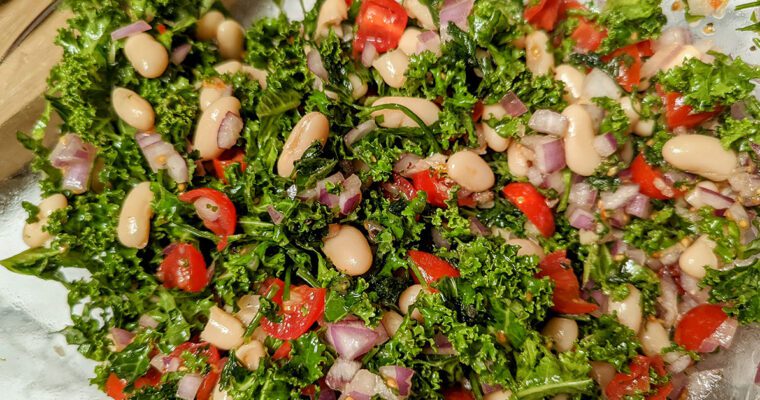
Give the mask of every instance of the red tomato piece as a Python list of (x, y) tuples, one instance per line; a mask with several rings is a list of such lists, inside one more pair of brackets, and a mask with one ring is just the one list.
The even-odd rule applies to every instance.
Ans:
[(170, 245), (165, 251), (166, 254), (158, 269), (157, 274), (158, 278), (166, 288), (177, 288), (187, 292), (194, 293), (202, 291), (209, 284), (209, 279), (207, 266), (202, 254), (193, 245), (182, 243)]
[(273, 354), (272, 357), (273, 360), (278, 360), (288, 358), (290, 358), (290, 353), (292, 349), (292, 346), (290, 341), (286, 341), (281, 344)]
[(578, 280), (570, 266), (570, 261), (566, 256), (566, 250), (560, 250), (546, 256), (539, 264), (539, 272), (535, 275), (540, 278), (545, 277), (549, 277), (555, 284), (553, 295), (553, 309), (558, 312), (566, 314), (583, 314), (590, 313), (597, 310), (598, 306), (588, 302), (580, 298), (580, 286)]
[(630, 366), (630, 374), (619, 373), (615, 375), (605, 388), (605, 393), (608, 400), (622, 400), (625, 396), (648, 392), (650, 390), (649, 359), (644, 356), (637, 356), (632, 362)]
[(398, 190), (404, 195), (407, 201), (411, 200), (415, 197), (417, 192), (411, 182), (410, 183), (407, 179), (396, 173), (393, 173), (393, 183)]
[(237, 221), (236, 209), (230, 199), (223, 193), (217, 190), (206, 188), (199, 188), (180, 194), (179, 199), (184, 202), (193, 203), (201, 198), (205, 198), (213, 202), (218, 208), (218, 217), (214, 220), (209, 220), (203, 219), (204, 226), (221, 238), (220, 242), (216, 245), (219, 251), (223, 250), (227, 244), (228, 236), (234, 234)]
[(641, 75), (640, 73), (643, 65), (642, 56), (652, 56), (651, 41), (648, 40), (630, 45), (616, 50), (606, 56), (602, 57), (602, 61), (609, 62), (619, 57), (617, 81), (626, 91), (631, 92), (635, 86), (640, 84)]
[[(450, 277), (455, 278), (460, 277), (460, 272), (449, 263), (433, 254), (417, 250), (409, 250), (408, 255), (410, 258), (418, 268), (424, 280), (429, 284), (434, 282), (444, 277)], [(417, 277), (413, 276), (414, 282), (419, 283)]]
[(596, 51), (603, 41), (607, 36), (607, 31), (602, 28), (598, 27), (595, 23), (591, 22), (584, 18), (579, 18), (579, 22), (578, 25), (571, 35), (571, 37), (576, 43), (576, 49), (584, 53)]
[(728, 317), (720, 305), (710, 304), (702, 304), (688, 311), (681, 319), (676, 328), (674, 338), (675, 342), (686, 349), (692, 351), (698, 351), (702, 343), (714, 333), (717, 329)]
[(400, 39), (406, 27), (408, 20), (408, 15), (402, 6), (394, 0), (364, 0), (361, 5), (356, 21), (358, 27), (354, 44), (354, 54), (356, 55), (361, 53), (367, 43), (371, 44), (381, 53), (391, 50), (397, 47)]
[(194, 343), (192, 342), (186, 342), (179, 345), (170, 353), (170, 357), (175, 357), (181, 359), (181, 355), (186, 352), (188, 352), (196, 355), (200, 355), (206, 358), (208, 363), (212, 365), (216, 364), (220, 359), (219, 353), (216, 347), (207, 342)]
[(454, 388), (449, 388), (444, 390), (443, 395), (445, 400), (475, 400), (474, 395), (469, 391), (461, 387), (456, 387)]
[(549, 237), (553, 235), (555, 231), (555, 224), (553, 214), (551, 209), (546, 203), (545, 197), (532, 185), (528, 183), (515, 182), (507, 185), (502, 189), (503, 193), (508, 200), (525, 214), (529, 221), (534, 224), (544, 237)]
[(657, 392), (654, 394), (646, 397), (647, 400), (667, 400), (669, 395), (673, 390), (673, 385), (671, 382), (667, 382), (667, 383), (657, 388)]
[(217, 158), (213, 160), (215, 175), (226, 184), (228, 183), (225, 174), (225, 170), (229, 165), (238, 164), (240, 167), (241, 171), (243, 171), (248, 167), (244, 160), (244, 151), (240, 147), (226, 150)]
[(552, 31), (555, 27), (560, 15), (560, 9), (562, 4), (562, 0), (542, 0), (537, 4), (525, 9), (524, 14), (525, 20), (538, 29), (542, 29), (548, 31)]
[[(214, 362), (209, 361), (211, 368), (204, 378), (196, 394), (196, 400), (208, 400), (212, 399), (213, 391), (217, 384), (220, 378), (222, 370), (228, 359), (226, 358), (218, 359)], [(215, 349), (213, 346), (211, 348)]]
[(127, 385), (127, 381), (118, 377), (115, 373), (111, 373), (108, 378), (105, 384), (104, 389), (105, 393), (110, 397), (116, 400), (125, 400), (127, 397), (124, 391)]
[[(418, 172), (411, 177), (415, 191), (424, 191), (427, 195), (427, 202), (431, 205), (443, 208), (447, 207), (446, 202), (450, 197), (452, 185), (448, 183), (436, 173), (430, 170)], [(469, 195), (467, 196), (458, 197), (458, 206), (464, 206), (471, 207), (476, 204), (471, 195)]]
[(158, 386), (161, 382), (162, 375), (159, 371), (154, 368), (150, 368), (146, 374), (140, 377), (135, 381), (134, 386), (135, 390), (145, 386), (149, 386), (154, 387)]
[(472, 119), (475, 123), (481, 119), (484, 112), (484, 103), (480, 100), (479, 99), (473, 107), (472, 115)]
[(312, 288), (306, 285), (296, 286), (290, 286), (290, 298), (284, 301), (282, 294), (285, 286), (284, 282), (278, 279), (271, 279), (264, 293), (273, 284), (277, 284), (280, 289), (272, 301), (280, 306), (281, 323), (270, 322), (266, 317), (262, 319), (261, 325), (266, 333), (280, 340), (289, 340), (296, 339), (308, 331), (311, 326), (323, 316), (325, 304), (326, 288)]
[(681, 94), (673, 92), (662, 92), (662, 88), (658, 87), (658, 91), (662, 97), (665, 108), (666, 123), (670, 129), (674, 129), (678, 127), (693, 128), (697, 126), (719, 114), (722, 108), (720, 106), (716, 106), (715, 110), (711, 111), (695, 113), (692, 107), (685, 103), (684, 97)]
[[(640, 193), (655, 199), (664, 200), (678, 196), (682, 193), (673, 187), (665, 181), (663, 173), (658, 169), (648, 164), (645, 159), (642, 152), (633, 161), (630, 168), (631, 174), (631, 180), (639, 186)], [(664, 194), (655, 184), (656, 180), (671, 188), (673, 192), (672, 196)]]
[(159, 34), (164, 34), (167, 30), (166, 26), (164, 24), (160, 23), (156, 26), (157, 31), (158, 29)]

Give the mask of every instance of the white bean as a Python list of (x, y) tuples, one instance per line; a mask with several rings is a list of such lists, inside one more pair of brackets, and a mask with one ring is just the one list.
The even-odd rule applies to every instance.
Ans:
[(437, 26), (436, 26), (429, 8), (419, 0), (403, 0), (403, 6), (410, 18), (416, 19), (419, 25), (426, 30), (437, 30)]
[(686, 46), (681, 46), (679, 50), (666, 62), (661, 66), (661, 71), (666, 71), (673, 68), (680, 66), (687, 60), (690, 58), (700, 58), (702, 55), (700, 51), (691, 45), (684, 45)]
[(218, 64), (214, 67), (215, 71), (220, 74), (228, 74), (232, 75), (242, 70), (243, 65), (240, 61), (234, 60), (230, 60)]
[(230, 350), (240, 347), (243, 343), (243, 338), (245, 329), (239, 320), (230, 314), (214, 305), (210, 310), (209, 318), (207, 323), (200, 335), (201, 340), (208, 342), (218, 348), (224, 350)]
[(212, 400), (232, 400), (232, 397), (225, 391), (220, 388), (220, 384), (217, 383), (217, 384), (214, 388), (212, 395)]
[(602, 160), (596, 151), (593, 144), (595, 137), (591, 119), (588, 113), (582, 105), (570, 105), (561, 113), (568, 119), (568, 126), (565, 138), (565, 156), (568, 167), (574, 172), (580, 175), (585, 176), (593, 175), (597, 167), (601, 164)]
[(359, 76), (353, 73), (348, 74), (348, 79), (351, 86), (352, 94), (352, 99), (356, 100), (364, 96), (368, 92), (368, 87), (367, 83), (362, 80)]
[(639, 136), (646, 137), (651, 136), (654, 132), (655, 125), (655, 121), (650, 119), (645, 120), (640, 120), (635, 124), (633, 128), (633, 132)]
[(241, 65), (241, 71), (248, 75), (251, 78), (258, 82), (262, 89), (267, 89), (267, 83), (268, 71), (264, 70), (245, 64)]
[(706, 267), (714, 269), (718, 267), (718, 259), (714, 252), (717, 244), (706, 235), (702, 235), (689, 246), (679, 257), (679, 267), (685, 273), (697, 279), (702, 279), (706, 274)]
[(197, 22), (196, 31), (196, 35), (197, 39), (204, 41), (215, 39), (216, 37), (218, 27), (225, 19), (224, 15), (219, 11), (215, 10), (211, 10), (203, 15)]
[(127, 124), (141, 131), (148, 131), (152, 129), (154, 125), (155, 117), (154, 111), (151, 105), (143, 98), (134, 91), (120, 87), (115, 87), (111, 94), (112, 104), (117, 115)]
[[(344, 0), (326, 0), (322, 5), (319, 11), (317, 22), (315, 35), (317, 40), (318, 39), (328, 36), (331, 29), (340, 30), (341, 23), (348, 18), (348, 7)], [(340, 33), (342, 34), (342, 29)]]
[(628, 284), (629, 294), (623, 301), (617, 301), (610, 297), (608, 301), (608, 311), (610, 314), (617, 313), (617, 318), (620, 323), (630, 328), (635, 332), (638, 332), (641, 325), (642, 318), (641, 293), (635, 286)]
[(621, 107), (629, 120), (629, 130), (639, 122), (640, 118), (639, 113), (635, 110), (634, 105), (630, 97), (631, 96), (625, 96), (620, 99), (620, 103)]
[(516, 177), (526, 177), (530, 166), (530, 161), (533, 157), (532, 151), (518, 142), (514, 140), (510, 145), (507, 151), (507, 158), (509, 170), (512, 175)]
[(717, 192), (720, 192), (716, 184), (710, 181), (701, 181), (695, 185), (695, 188), (688, 192), (684, 197), (687, 203), (689, 203), (693, 207), (698, 209), (703, 207), (707, 205), (702, 199), (702, 197), (699, 193), (699, 188), (702, 188)]
[(565, 92), (564, 99), (569, 103), (573, 103), (577, 101), (581, 98), (584, 81), (586, 75), (576, 68), (568, 64), (561, 64), (555, 68), (554, 72), (556, 80), (562, 81), (565, 85)]
[(25, 224), (23, 231), (23, 241), (31, 248), (39, 247), (43, 245), (52, 238), (51, 234), (44, 230), (47, 224), (49, 216), (55, 211), (66, 208), (68, 205), (67, 198), (61, 194), (54, 194), (41, 201), (38, 207), (37, 222)]
[(236, 21), (228, 19), (219, 24), (216, 35), (218, 45), (221, 56), (225, 59), (238, 59), (242, 57), (244, 42), (244, 28)]
[(409, 65), (409, 58), (400, 50), (392, 50), (382, 55), (373, 61), (372, 65), (379, 73), (386, 84), (393, 88), (401, 88), (407, 80), (405, 75)]
[(488, 190), (495, 184), (495, 175), (486, 161), (473, 151), (467, 150), (462, 150), (453, 154), (448, 158), (447, 165), (447, 172), (450, 178), (463, 188), (473, 192), (480, 192)]
[(331, 226), (331, 232), (323, 242), (323, 252), (326, 256), (335, 266), (340, 271), (350, 276), (358, 276), (364, 274), (371, 268), (373, 260), (373, 255), (366, 237), (355, 227), (348, 225)]
[(419, 37), (421, 32), (418, 28), (408, 27), (404, 32), (401, 37), (399, 41), (398, 47), (403, 53), (409, 57), (418, 53)]
[(168, 66), (169, 58), (166, 48), (147, 33), (139, 33), (128, 38), (124, 45), (124, 52), (126, 57), (130, 62), (135, 70), (144, 77), (149, 78), (156, 78), (162, 75)]
[(663, 158), (671, 165), (681, 170), (699, 175), (714, 181), (722, 181), (729, 178), (737, 163), (737, 157), (733, 150), (724, 149), (719, 139), (709, 136), (697, 134), (682, 134), (674, 137), (666, 142), (662, 150)]
[(261, 360), (267, 356), (267, 352), (262, 342), (254, 339), (238, 348), (235, 352), (236, 357), (248, 370), (255, 371), (259, 368)]
[(644, 325), (639, 335), (640, 340), (644, 354), (651, 357), (653, 356), (660, 355), (663, 349), (671, 346), (671, 340), (670, 342), (668, 331), (663, 327), (661, 323), (655, 320), (649, 320)]
[[(410, 308), (416, 301), (419, 294), (423, 289), (421, 285), (417, 284), (410, 286), (406, 289), (400, 294), (398, 302), (400, 311), (405, 315), (408, 314)], [(419, 311), (415, 309), (412, 314), (412, 318), (418, 321), (422, 321), (422, 316)]]
[(506, 138), (499, 135), (496, 130), (486, 123), (480, 123), (477, 127), (482, 133), (487, 145), (491, 149), (496, 152), (502, 152), (508, 149), (511, 142), (510, 138)]
[[(431, 125), (438, 121), (440, 109), (436, 104), (426, 99), (409, 97), (381, 97), (372, 104), (372, 106), (378, 106), (388, 104), (395, 104), (403, 106), (409, 109), (427, 125)], [(374, 119), (382, 115), (383, 119), (380, 126), (388, 128), (409, 127), (419, 127), (418, 123), (406, 115), (403, 111), (397, 110), (380, 110), (372, 113), (371, 115)]]
[(213, 78), (210, 80), (204, 81), (200, 90), (199, 97), (200, 108), (203, 112), (215, 101), (223, 97), (232, 96), (232, 88), (219, 78)]
[(512, 392), (506, 389), (501, 389), (503, 390), (498, 390), (488, 394), (483, 397), (484, 400), (508, 400), (512, 398)]
[(197, 126), (193, 140), (193, 149), (198, 150), (202, 160), (211, 160), (218, 157), (224, 150), (218, 146), (217, 139), (220, 126), (227, 113), (231, 113), (240, 117), (240, 109), (241, 105), (238, 99), (231, 96), (227, 96), (219, 99), (212, 103), (202, 114)]
[(566, 352), (572, 350), (575, 342), (578, 338), (578, 326), (576, 321), (571, 319), (555, 317), (548, 322), (542, 331), (543, 335), (551, 339), (555, 349), (559, 352)]
[(609, 363), (601, 361), (592, 361), (590, 362), (592, 369), (590, 375), (593, 380), (597, 382), (600, 387), (605, 388), (607, 385), (614, 377), (617, 373), (617, 371), (613, 365)]
[(540, 246), (530, 239), (513, 238), (506, 241), (506, 243), (510, 245), (517, 246), (519, 249), (517, 253), (518, 256), (536, 256), (540, 259), (544, 259), (545, 254), (541, 246)]
[(594, 68), (589, 73), (584, 80), (582, 95), (583, 98), (589, 100), (598, 97), (608, 97), (616, 100), (620, 99), (622, 92), (616, 81), (612, 79), (612, 77), (600, 69)]
[(293, 173), (294, 167), (294, 163), (300, 159), (305, 151), (314, 143), (318, 141), (323, 148), (326, 143), (329, 133), (329, 123), (325, 115), (319, 112), (311, 112), (302, 117), (292, 130), (284, 145), (277, 163), (277, 172), (282, 177), (289, 177)]
[(147, 245), (150, 231), (150, 219), (152, 218), (153, 212), (151, 204), (154, 197), (150, 187), (150, 182), (141, 182), (130, 191), (125, 198), (120, 213), (117, 230), (119, 241), (126, 247), (141, 249)]
[(485, 121), (492, 119), (502, 119), (507, 116), (507, 112), (501, 105), (497, 103), (498, 104), (485, 105), (483, 109), (482, 119)]
[(394, 311), (388, 311), (383, 314), (381, 322), (388, 335), (392, 337), (396, 333), (403, 322), (403, 316)]
[(549, 47), (549, 36), (543, 31), (537, 30), (526, 36), (526, 62), (528, 70), (535, 75), (544, 75), (550, 73), (554, 66), (554, 56)]
[(240, 310), (236, 313), (236, 317), (246, 326), (250, 325), (250, 324), (256, 316), (259, 310), (260, 306), (260, 295), (244, 295), (236, 302)]

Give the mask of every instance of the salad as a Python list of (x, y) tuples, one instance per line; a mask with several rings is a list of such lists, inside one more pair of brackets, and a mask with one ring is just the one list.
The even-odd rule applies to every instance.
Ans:
[[(34, 130), (17, 136), (34, 155), (43, 195), (41, 204), (23, 203), (29, 215), (22, 235), (29, 249), (0, 263), (11, 271), (57, 281), (68, 289), (72, 323), (61, 333), (87, 357), (100, 362), (91, 381), (113, 399), (572, 399), (665, 399), (692, 396), (685, 387), (700, 357), (730, 346), (738, 326), (760, 321), (760, 270), (757, 207), (760, 203), (760, 104), (752, 95), (760, 68), (720, 53), (709, 40), (695, 40), (684, 27), (664, 29), (666, 20), (658, 0), (608, 0), (600, 9), (574, 0), (338, 0), (322, 0), (298, 22), (282, 16), (260, 19), (245, 29), (212, 0), (67, 0), (75, 15), (56, 38), (65, 55), (49, 76), (46, 111)], [(50, 150), (41, 143), (52, 112), (62, 117), (60, 141)], [(693, 1), (689, 12), (722, 5)], [(87, 271), (86, 278), (70, 279), (70, 267)]]

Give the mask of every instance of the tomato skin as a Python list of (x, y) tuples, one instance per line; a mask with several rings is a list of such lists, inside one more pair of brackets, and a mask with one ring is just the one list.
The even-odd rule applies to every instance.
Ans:
[(579, 21), (578, 25), (571, 35), (571, 37), (576, 43), (576, 50), (586, 53), (596, 51), (607, 36), (607, 31), (602, 28), (598, 27), (595, 23), (591, 22), (586, 19), (581, 17)]
[[(658, 376), (663, 377), (667, 375), (662, 357), (658, 355), (650, 357), (639, 355), (634, 358), (630, 365), (630, 373), (617, 373), (604, 389), (605, 394), (608, 400), (621, 400), (630, 395), (635, 395), (649, 392), (651, 389), (650, 366)], [(672, 384), (669, 382), (656, 388), (656, 392), (646, 397), (647, 400), (664, 400), (673, 388)]]
[(192, 245), (183, 243), (169, 245), (166, 250), (167, 254), (161, 263), (157, 272), (158, 277), (166, 288), (178, 288), (181, 290), (192, 293), (200, 292), (208, 285), (209, 281), (208, 270), (202, 254)]
[(443, 391), (443, 395), (445, 400), (475, 400), (474, 395), (469, 391), (461, 387), (457, 387), (455, 388), (448, 388)]
[(559, 17), (562, 0), (541, 0), (538, 4), (526, 8), (524, 12), (524, 19), (538, 29), (549, 31), (553, 30)]
[(449, 200), (449, 187), (445, 185), (439, 177), (432, 170), (428, 170), (418, 172), (411, 177), (413, 186), (416, 191), (424, 191), (427, 195), (427, 202), (434, 206), (444, 208), (446, 207), (445, 201)]
[(281, 344), (273, 354), (272, 357), (273, 360), (278, 360), (283, 359), (290, 358), (290, 353), (292, 349), (292, 346), (290, 341), (286, 341)]
[(196, 400), (210, 400), (212, 397), (214, 389), (219, 381), (222, 370), (228, 359), (226, 358), (219, 359), (212, 363), (210, 361), (211, 368), (201, 383), (196, 395)]
[(417, 192), (411, 182), (410, 183), (407, 179), (396, 173), (393, 173), (393, 183), (405, 197), (407, 201), (411, 200), (415, 197)]
[(396, 48), (408, 22), (408, 16), (405, 10), (400, 4), (393, 0), (364, 0), (361, 5), (356, 21), (358, 27), (354, 44), (354, 54), (356, 55), (361, 53), (367, 43), (372, 44), (377, 50), (379, 54)]
[(115, 373), (111, 373), (108, 378), (105, 384), (104, 389), (105, 393), (110, 397), (115, 400), (125, 400), (128, 396), (123, 392), (127, 385), (127, 381), (118, 377)]
[[(454, 267), (449, 263), (433, 254), (417, 250), (409, 250), (407, 254), (415, 265), (417, 266), (424, 280), (429, 284), (435, 282), (444, 277), (459, 278), (460, 274), (459, 270)], [(413, 276), (414, 282), (419, 283), (417, 277)]]
[(247, 163), (244, 162), (244, 151), (240, 147), (226, 150), (217, 158), (213, 160), (213, 163), (215, 174), (223, 183), (228, 184), (225, 174), (225, 169), (229, 166), (235, 164), (239, 164), (241, 171), (245, 171), (247, 167)]
[(151, 367), (146, 374), (136, 379), (134, 386), (135, 390), (145, 386), (149, 386), (154, 387), (158, 386), (161, 382), (162, 374), (156, 369)]
[(539, 271), (536, 275), (538, 278), (549, 277), (555, 284), (553, 295), (553, 305), (552, 309), (558, 312), (566, 314), (583, 314), (590, 313), (597, 310), (598, 306), (588, 302), (580, 298), (580, 286), (578, 280), (570, 266), (570, 261), (566, 256), (566, 250), (560, 250), (547, 255), (539, 264)]
[(234, 233), (237, 221), (237, 216), (235, 207), (227, 195), (217, 190), (208, 188), (201, 188), (182, 193), (178, 198), (184, 202), (192, 203), (201, 198), (206, 198), (214, 202), (219, 208), (219, 216), (215, 221), (203, 220), (204, 225), (221, 239), (217, 246), (217, 250), (222, 251), (227, 245), (228, 237)]
[(692, 107), (685, 103), (684, 97), (680, 94), (675, 92), (664, 92), (662, 88), (658, 85), (657, 90), (663, 100), (665, 108), (666, 123), (670, 129), (674, 129), (678, 127), (693, 128), (712, 118), (721, 112), (722, 107), (716, 106), (714, 110), (710, 111), (695, 113)]
[(655, 186), (655, 180), (658, 179), (665, 183), (663, 173), (658, 169), (648, 164), (645, 159), (643, 153), (640, 153), (633, 161), (630, 168), (631, 174), (631, 180), (635, 183), (639, 185), (639, 192), (651, 198), (662, 200), (667, 200), (680, 194), (680, 192), (673, 187), (674, 196), (669, 196), (661, 192), (660, 189)]
[(641, 69), (643, 65), (642, 57), (652, 56), (651, 40), (646, 40), (616, 50), (605, 56), (601, 60), (607, 63), (618, 57), (625, 56), (625, 59), (621, 59), (618, 68), (617, 82), (628, 92), (632, 92), (635, 86), (640, 85), (641, 75)]
[(544, 237), (551, 237), (555, 231), (555, 223), (553, 214), (551, 209), (546, 203), (546, 199), (532, 184), (528, 183), (515, 182), (505, 186), (502, 191), (506, 198), (514, 205), (523, 212), (531, 223), (533, 223)]
[(702, 304), (688, 311), (679, 322), (675, 330), (674, 341), (681, 346), (690, 351), (697, 351), (704, 340), (711, 336), (722, 323), (726, 321), (728, 317), (720, 305), (710, 304)]
[(291, 340), (296, 339), (308, 331), (312, 325), (323, 317), (325, 304), (326, 288), (312, 288), (306, 285), (290, 286), (290, 299), (286, 301), (283, 298), (285, 283), (278, 279), (269, 279), (265, 294), (270, 286), (276, 283), (279, 289), (272, 301), (280, 306), (281, 322), (275, 323), (269, 321), (266, 317), (262, 319), (261, 325), (266, 333), (278, 339), (285, 340)]

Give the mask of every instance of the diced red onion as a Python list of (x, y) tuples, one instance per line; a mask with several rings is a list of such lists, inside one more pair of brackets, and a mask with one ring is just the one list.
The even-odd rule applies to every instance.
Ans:
[(477, 217), (472, 216), (469, 219), (470, 224), (469, 225), (470, 230), (474, 236), (487, 236), (491, 234), (490, 229), (483, 224)]
[(556, 171), (544, 177), (544, 181), (541, 186), (545, 188), (549, 188), (555, 190), (559, 194), (563, 194), (566, 188), (562, 171)]
[(698, 351), (702, 353), (709, 353), (715, 351), (719, 346), (725, 349), (729, 347), (736, 333), (738, 322), (735, 318), (727, 318), (713, 333), (700, 344)]
[(639, 193), (634, 196), (625, 207), (625, 211), (627, 214), (635, 216), (644, 219), (648, 218), (651, 213), (651, 205), (649, 197), (645, 195)]
[(440, 230), (436, 228), (432, 228), (431, 233), (432, 240), (434, 244), (438, 247), (442, 248), (447, 249), (447, 250), (451, 248), (451, 244), (449, 240), (443, 237)]
[(542, 173), (547, 174), (563, 169), (566, 165), (564, 146), (562, 140), (556, 139), (546, 142), (534, 148), (536, 166)]
[(203, 380), (203, 377), (197, 374), (186, 374), (179, 380), (178, 384), (178, 388), (176, 394), (177, 397), (184, 400), (194, 400), (197, 393)]
[(368, 68), (372, 66), (373, 63), (378, 56), (378, 52), (375, 46), (371, 43), (366, 43), (362, 52), (361, 57), (361, 61), (364, 66)]
[[(735, 103), (731, 107), (731, 117), (737, 120), (741, 120), (746, 119), (748, 115), (746, 103), (744, 101), (740, 101)], [(751, 142), (750, 144), (754, 150), (757, 145)]]
[(677, 374), (683, 371), (691, 365), (692, 361), (691, 357), (688, 355), (684, 355), (682, 354), (676, 358), (666, 366), (668, 372), (673, 375)]
[(326, 376), (325, 382), (331, 389), (343, 391), (345, 387), (353, 378), (361, 368), (362, 364), (358, 361), (348, 360), (341, 358), (337, 358), (329, 370)]
[(616, 255), (620, 255), (624, 254), (627, 249), (627, 244), (621, 240), (615, 240), (610, 246), (610, 254), (614, 256)]
[(373, 118), (358, 125), (354, 128), (349, 131), (344, 138), (344, 140), (347, 146), (351, 147), (352, 144), (361, 139), (365, 136), (370, 132), (378, 128)]
[(616, 138), (611, 133), (607, 133), (602, 135), (596, 136), (594, 140), (593, 145), (597, 153), (602, 157), (607, 157), (613, 154), (617, 151), (618, 144)]
[(79, 136), (72, 134), (67, 134), (60, 138), (54, 149), (50, 152), (49, 159), (52, 165), (60, 170), (63, 174), (62, 187), (65, 190), (69, 190), (76, 194), (84, 193), (88, 188), (92, 167), (97, 151), (95, 147), (88, 143), (83, 142)]
[(458, 27), (465, 32), (469, 31), (468, 21), (468, 17), (474, 5), (474, 0), (445, 0), (439, 15), (440, 26), (442, 30), (446, 30), (450, 22), (452, 22)]
[(181, 364), (181, 360), (177, 357), (168, 356), (160, 353), (151, 358), (150, 365), (163, 374), (169, 372), (176, 372), (179, 368)]
[(641, 69), (641, 75), (642, 79), (648, 79), (652, 77), (663, 68), (662, 67), (669, 64), (680, 52), (683, 46), (676, 44), (671, 44), (658, 49), (651, 57), (644, 62)]
[(596, 304), (600, 307), (591, 314), (597, 317), (607, 313), (608, 299), (609, 297), (600, 290), (593, 290), (590, 294), (590, 298), (593, 299)]
[(227, 112), (220, 124), (217, 137), (217, 145), (219, 148), (228, 149), (232, 148), (238, 140), (243, 127), (243, 121), (240, 116), (232, 112)]
[(536, 167), (538, 166), (533, 166), (528, 169), (527, 174), (526, 174), (529, 181), (532, 185), (537, 187), (541, 186), (544, 180), (544, 177), (540, 170)]
[(396, 399), (397, 397), (390, 388), (386, 385), (381, 377), (365, 369), (361, 369), (356, 374), (349, 384), (346, 386), (341, 399), (345, 399), (349, 397), (356, 400), (368, 400), (375, 396), (384, 399)]
[(353, 174), (342, 182), (343, 189), (340, 194), (338, 200), (338, 204), (341, 214), (347, 215), (354, 211), (361, 201), (362, 196), (361, 193), (361, 181), (357, 175)]
[(592, 187), (588, 182), (581, 182), (572, 185), (570, 190), (569, 201), (572, 204), (582, 208), (590, 208), (594, 206), (597, 196), (597, 190)]
[(412, 378), (415, 372), (411, 369), (400, 366), (384, 366), (379, 368), (379, 372), (382, 377), (393, 380), (396, 384), (400, 396), (408, 396), (411, 394)]
[(347, 360), (353, 360), (369, 351), (375, 344), (375, 342), (378, 338), (378, 334), (371, 329), (365, 326), (350, 325), (343, 323), (337, 323), (333, 324), (328, 324), (327, 334), (336, 350), (341, 357)]
[(188, 43), (185, 43), (173, 49), (172, 53), (170, 58), (172, 63), (176, 65), (180, 65), (185, 59), (191, 50), (192, 46)]
[(697, 186), (695, 193), (703, 203), (712, 207), (719, 210), (726, 209), (730, 207), (734, 204), (734, 200), (717, 192), (701, 186)]
[(424, 31), (418, 35), (418, 44), (416, 50), (418, 54), (427, 51), (436, 51), (436, 49), (440, 49), (441, 43), (441, 39), (439, 35), (434, 31), (426, 30), (428, 31)]
[(142, 326), (142, 327), (154, 329), (159, 326), (159, 322), (152, 317), (146, 314), (142, 314), (138, 320), (138, 325)]
[[(327, 71), (324, 66), (320, 53), (317, 49), (311, 49), (307, 55), (307, 65), (310, 71), (325, 82), (329, 81), (329, 75)], [(371, 44), (367, 44), (368, 47)]]
[(607, 212), (607, 219), (609, 224), (613, 227), (618, 228), (622, 228), (630, 222), (630, 219), (626, 213), (621, 209), (615, 209)]
[(563, 136), (568, 126), (568, 121), (566, 117), (556, 112), (545, 109), (535, 111), (529, 121), (528, 126), (535, 131), (556, 136)]
[(437, 170), (445, 167), (447, 157), (441, 154), (435, 154), (423, 159), (416, 155), (409, 153), (404, 153), (394, 165), (394, 171), (400, 175), (408, 178), (419, 172), (431, 169)]
[(123, 329), (117, 328), (111, 328), (109, 331), (113, 342), (115, 351), (118, 352), (122, 350), (134, 341), (135, 334), (129, 331)]
[(337, 398), (335, 391), (327, 387), (322, 384), (320, 388), (320, 392), (319, 395), (318, 400), (336, 400)]
[(485, 383), (481, 382), (481, 388), (484, 395), (487, 395), (501, 390), (504, 388), (500, 385), (492, 385)]
[(453, 344), (449, 341), (447, 337), (442, 334), (436, 334), (434, 337), (435, 349), (434, 353), (441, 355), (457, 355), (456, 351), (453, 346)]
[(63, 175), (62, 180), (62, 189), (71, 191), (72, 193), (79, 194), (86, 192), (88, 188), (90, 176), (92, 168), (92, 162), (82, 162), (71, 163), (69, 166), (62, 168)]
[(637, 264), (641, 266), (645, 266), (647, 261), (647, 257), (646, 253), (642, 250), (634, 248), (628, 248), (625, 252), (626, 256)]
[(589, 230), (589, 231), (594, 230), (595, 224), (595, 220), (594, 215), (590, 212), (586, 210), (579, 208), (575, 208), (570, 214), (568, 218), (569, 224), (574, 227), (578, 229)]
[(189, 178), (187, 165), (185, 159), (176, 150), (172, 145), (162, 140), (159, 134), (151, 132), (136, 133), (135, 138), (152, 171), (156, 172), (161, 169), (167, 169), (173, 180), (178, 183), (183, 183), (187, 182)]
[(195, 209), (198, 215), (201, 219), (205, 221), (212, 222), (218, 220), (220, 215), (220, 209), (219, 205), (212, 200), (205, 197), (201, 197), (193, 203)]
[(610, 210), (619, 208), (625, 205), (635, 197), (639, 192), (639, 186), (635, 184), (620, 185), (617, 190), (613, 193), (606, 192), (601, 194), (601, 200), (604, 208)]
[(517, 117), (522, 115), (529, 111), (525, 105), (514, 93), (510, 91), (500, 100), (500, 104), (507, 114), (513, 117)]
[(271, 204), (267, 206), (267, 211), (274, 224), (277, 225), (281, 224), (284, 218), (284, 215), (278, 211), (277, 211)]
[(115, 41), (137, 34), (151, 30), (152, 28), (145, 20), (139, 20), (135, 22), (125, 26), (119, 28), (111, 32), (111, 39)]

